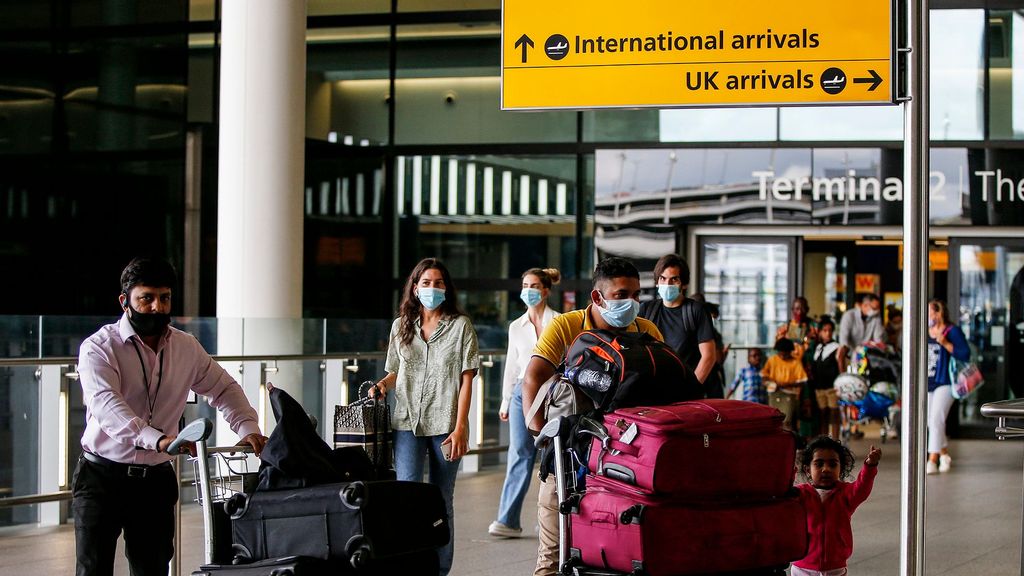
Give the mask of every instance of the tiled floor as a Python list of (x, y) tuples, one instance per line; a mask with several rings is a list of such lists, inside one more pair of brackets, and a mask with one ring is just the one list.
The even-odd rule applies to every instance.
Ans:
[[(1020, 558), (1024, 443), (968, 440), (953, 442), (954, 463), (951, 473), (926, 477), (926, 574), (957, 576), (1021, 574)], [(535, 522), (535, 493), (532, 489), (522, 516), (526, 535), (521, 539), (501, 540), (490, 537), (485, 531), (495, 514), (504, 470), (492, 469), (482, 473), (461, 476), (456, 487), (456, 555), (452, 575), (525, 576), (532, 574), (537, 542), (533, 529)], [(855, 551), (850, 563), (851, 575), (894, 576), (899, 575), (900, 487), (899, 444), (883, 444), (883, 458), (873, 494), (854, 516)], [(70, 525), (56, 528), (0, 533), (0, 576), (33, 576), (66, 575), (74, 573), (74, 533)], [(183, 574), (199, 564), (202, 557), (202, 522), (195, 505), (190, 505), (183, 514)], [(864, 439), (853, 444), (854, 453), (862, 458), (869, 443)], [(122, 558), (114, 574), (128, 574)]]

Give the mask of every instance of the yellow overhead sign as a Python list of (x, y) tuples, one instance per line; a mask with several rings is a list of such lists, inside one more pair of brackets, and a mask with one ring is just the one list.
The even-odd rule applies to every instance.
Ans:
[(559, 2), (532, 0), (504, 0), (502, 14), (502, 109), (786, 105), (891, 103), (894, 99), (893, 0), (789, 0), (782, 2), (711, 0), (643, 0), (628, 2), (605, 0), (570, 0)]

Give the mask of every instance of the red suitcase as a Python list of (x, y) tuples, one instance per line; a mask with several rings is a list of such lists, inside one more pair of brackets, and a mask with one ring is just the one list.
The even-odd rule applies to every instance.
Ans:
[(589, 478), (587, 491), (570, 514), (570, 562), (592, 567), (651, 576), (676, 576), (785, 567), (788, 563), (805, 557), (807, 548), (806, 514), (798, 496), (792, 495), (762, 503), (707, 505), (688, 505), (640, 494), (627, 495), (606, 489), (609, 483), (600, 478)]
[(782, 496), (792, 487), (794, 479), (795, 436), (782, 428), (783, 416), (777, 409), (756, 403), (736, 400), (707, 399), (654, 407), (622, 408), (604, 416), (604, 426), (611, 438), (603, 445), (597, 441), (592, 442), (588, 465), (592, 473), (618, 481), (649, 494), (667, 496), (677, 501), (736, 500), (754, 501)]

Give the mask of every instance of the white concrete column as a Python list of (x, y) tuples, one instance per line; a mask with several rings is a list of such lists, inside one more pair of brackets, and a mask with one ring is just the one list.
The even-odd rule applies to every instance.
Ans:
[(217, 317), (238, 318), (301, 318), (302, 266), (306, 46), (305, 37), (306, 10), (304, 1), (254, 0), (223, 0), (220, 114), (217, 298)]
[[(66, 412), (62, 414), (60, 410), (62, 369), (60, 365), (47, 365), (40, 368), (38, 395), (38, 468), (39, 472), (38, 493), (45, 494), (57, 492), (65, 479), (61, 478), (59, 472), (62, 468), (59, 458), (67, 456), (66, 450), (61, 450), (61, 432), (67, 433)], [(39, 503), (39, 524), (43, 526), (60, 525), (60, 502)], [(64, 424), (59, 423), (62, 415), (66, 419)]]
[[(303, 273), (304, 153), (306, 68), (306, 2), (299, 0), (224, 0), (222, 14), (220, 99), (217, 301), (218, 319), (245, 319), (242, 330), (219, 330), (218, 353), (292, 354), (301, 352), (302, 279)], [(272, 379), (273, 383), (300, 398), (301, 370), (284, 366)], [(251, 403), (258, 406), (260, 399), (248, 388)]]

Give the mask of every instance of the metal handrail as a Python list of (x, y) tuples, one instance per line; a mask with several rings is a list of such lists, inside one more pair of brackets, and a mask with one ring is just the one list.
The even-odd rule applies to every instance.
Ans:
[(1010, 438), (1024, 437), (1024, 428), (1005, 425), (1007, 419), (1024, 419), (1024, 399), (1007, 399), (1009, 400), (996, 401), (983, 404), (980, 410), (982, 416), (997, 419), (997, 424), (995, 430), (995, 434), (999, 440), (1004, 440)]
[[(269, 361), (296, 361), (357, 359), (383, 359), (387, 356), (384, 351), (362, 352), (308, 354), (212, 355), (213, 360), (220, 362)], [(72, 490), (62, 490), (57, 492), (32, 494), (21, 496), (0, 498), (0, 509), (26, 505), (72, 500)], [(78, 357), (70, 356), (54, 356), (39, 358), (0, 358), (0, 367), (49, 366), (55, 365), (72, 366), (77, 365)], [(503, 452), (508, 449), (508, 445), (485, 445), (468, 451), (465, 455), (478, 455)], [(481, 357), (488, 356), (500, 356), (506, 353), (506, 349), (482, 349), (479, 353)], [(182, 481), (181, 486), (191, 485)], [(73, 372), (66, 375), (77, 377)]]
[[(997, 419), (997, 424), (995, 430), (996, 437), (1000, 440), (1024, 437), (1024, 428), (1013, 426), (1007, 426), (1007, 419), (1024, 419), (1024, 399), (1009, 399), (982, 404), (980, 411), (982, 416)], [(1024, 559), (1024, 517), (1022, 517), (1021, 540), (1021, 558)], [(1024, 576), (1024, 560), (1022, 560), (1020, 575)]]
[[(342, 353), (294, 354), (225, 355), (211, 355), (214, 360), (220, 362), (251, 361), (255, 360), (280, 361), (334, 360), (343, 359), (381, 359), (386, 357), (386, 351), (354, 351)], [(79, 358), (75, 356), (55, 356), (51, 357), (19, 358), (0, 358), (0, 367), (32, 366), (49, 365), (68, 365), (77, 364)], [(478, 355), (503, 355), (508, 351), (504, 349), (481, 349)]]

